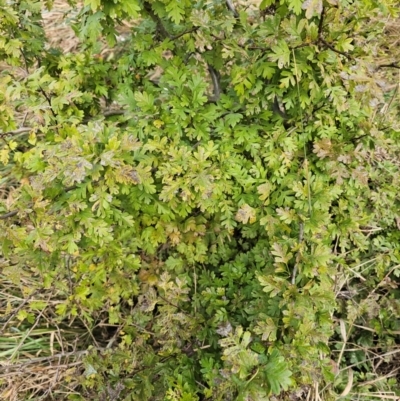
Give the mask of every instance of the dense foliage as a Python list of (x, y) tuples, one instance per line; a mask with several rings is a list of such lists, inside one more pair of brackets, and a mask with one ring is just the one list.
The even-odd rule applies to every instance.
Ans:
[[(307, 394), (322, 394), (323, 399), (354, 399), (354, 394), (396, 390), (395, 374), (373, 382), (380, 372), (372, 370), (367, 349), (373, 346), (387, 363), (395, 358), (400, 327), (400, 299), (397, 287), (400, 263), (398, 130), (393, 129), (389, 108), (392, 99), (375, 61), (382, 51), (383, 20), (394, 13), (390, 0), (268, 0), (240, 3), (218, 0), (85, 0), (69, 20), (81, 44), (69, 54), (46, 45), (48, 39), (42, 25), (43, 1), (0, 1), (0, 108), (2, 192), (0, 211), (3, 286), (10, 282), (22, 303), (8, 302), (6, 318), (15, 319), (14, 326), (29, 334), (35, 326), (66, 328), (79, 318), (89, 334), (86, 342), (62, 349), (61, 342), (52, 344), (60, 355), (86, 349), (80, 387), (69, 395), (70, 400), (296, 400)], [(122, 21), (131, 24), (128, 34), (118, 34)]]

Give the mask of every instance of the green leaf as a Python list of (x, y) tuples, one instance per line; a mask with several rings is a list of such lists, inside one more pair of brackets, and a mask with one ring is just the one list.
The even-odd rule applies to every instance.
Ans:
[(274, 0), (262, 0), (262, 1), (259, 6), (260, 10), (264, 10), (267, 7), (273, 4), (274, 2)]
[(276, 341), (277, 337), (278, 328), (275, 323), (273, 319), (269, 317), (268, 317), (264, 320), (259, 320), (254, 330), (256, 334), (262, 335), (261, 336), (262, 341)]
[(354, 49), (354, 45), (352, 44), (353, 40), (353, 38), (347, 38), (345, 37), (337, 41), (336, 47), (341, 51), (346, 52), (352, 51)]
[(277, 66), (281, 69), (284, 67), (289, 65), (291, 52), (285, 40), (280, 39), (279, 41), (278, 39), (278, 43), (276, 46), (272, 46), (271, 50), (274, 52), (268, 56), (271, 61), (277, 61)]
[(275, 257), (275, 258), (276, 263), (282, 263), (287, 264), (289, 261), (293, 256), (293, 254), (289, 252), (287, 246), (279, 244), (280, 243), (274, 243), (273, 245), (272, 243), (272, 248), (271, 252)]
[(173, 20), (175, 24), (179, 24), (182, 20), (185, 13), (185, 12), (179, 1), (171, 0), (168, 5), (167, 3), (166, 10), (167, 12), (169, 17)]
[(263, 292), (270, 293), (270, 297), (274, 297), (276, 296), (285, 290), (289, 282), (285, 279), (277, 276), (265, 276), (258, 274), (257, 273), (257, 278), (263, 288)]
[(292, 372), (288, 369), (288, 365), (283, 358), (275, 348), (271, 353), (269, 360), (265, 368), (264, 373), (267, 381), (270, 387), (271, 392), (276, 395), (280, 394), (282, 390), (286, 391), (293, 382), (291, 378)]
[(149, 111), (154, 109), (154, 97), (153, 95), (146, 92), (135, 92), (134, 94), (134, 98), (137, 103), (138, 106), (144, 111)]
[(287, 0), (287, 1), (289, 5), (289, 9), (294, 11), (295, 14), (298, 15), (301, 13), (302, 3), (303, 5), (303, 0)]
[(242, 114), (238, 113), (229, 113), (225, 118), (227, 122), (231, 127), (235, 127), (239, 121), (243, 118)]
[(101, 0), (85, 0), (84, 3), (85, 6), (89, 5), (90, 6), (92, 11), (94, 12), (97, 11), (98, 8), (100, 8)]
[(127, 12), (128, 15), (133, 18), (138, 18), (140, 14), (139, 13), (141, 9), (140, 6), (136, 0), (126, 0), (121, 2), (121, 5), (124, 11)]

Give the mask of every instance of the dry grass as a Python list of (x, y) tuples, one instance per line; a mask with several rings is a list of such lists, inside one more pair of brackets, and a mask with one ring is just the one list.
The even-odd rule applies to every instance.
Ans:
[(54, 355), (56, 356), (45, 358), (35, 358), (15, 364), (1, 363), (1, 369), (0, 382), (2, 383), (0, 397), (4, 401), (15, 401), (39, 399), (45, 400), (50, 399), (64, 400), (69, 395), (75, 393), (80, 394), (76, 389), (79, 385), (78, 378), (81, 374), (83, 361), (79, 360), (72, 361), (74, 356), (69, 357)]
[[(80, 46), (80, 41), (71, 27), (71, 23), (73, 23), (78, 14), (78, 11), (82, 8), (82, 3), (78, 3), (77, 7), (73, 8), (69, 5), (67, 1), (61, 0), (55, 0), (52, 9), (49, 11), (44, 9), (43, 16), (43, 25), (48, 41), (49, 47), (60, 49), (64, 54), (67, 53), (74, 52)], [(123, 40), (126, 35), (128, 35), (134, 23), (128, 23), (123, 20), (117, 28), (117, 40)], [(113, 50), (107, 47), (106, 41), (102, 41), (101, 56), (108, 56)]]
[[(73, 30), (68, 23), (76, 17), (78, 12), (77, 9), (73, 9), (66, 1), (60, 0), (55, 0), (52, 9), (49, 11), (44, 9), (43, 16), (43, 25), (50, 47), (59, 48), (65, 53), (71, 52), (75, 50), (79, 44), (79, 40), (76, 36)], [(78, 11), (80, 8), (78, 5)]]
[[(39, 281), (19, 271), (14, 282), (5, 277), (4, 274), (0, 275), (0, 314), (1, 318), (0, 339), (0, 399), (5, 401), (46, 400), (57, 394), (55, 399), (63, 400), (65, 396), (74, 392), (79, 385), (79, 377), (83, 369), (82, 357), (87, 353), (86, 349), (81, 350), (81, 346), (87, 346), (87, 333), (85, 329), (73, 324), (69, 327), (60, 323), (54, 313), (56, 305), (61, 302), (62, 297), (54, 288), (47, 290), (43, 289), (33, 290), (40, 287)], [(26, 312), (31, 315), (25, 320)]]

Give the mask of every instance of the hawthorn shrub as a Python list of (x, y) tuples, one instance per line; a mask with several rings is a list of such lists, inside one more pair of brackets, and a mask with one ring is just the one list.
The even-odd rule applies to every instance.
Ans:
[[(6, 317), (29, 334), (36, 326), (66, 328), (79, 318), (89, 334), (84, 343), (62, 347), (62, 341), (55, 345), (59, 358), (85, 355), (77, 371), (82, 376), (74, 392), (61, 391), (72, 379), (71, 371), (52, 390), (57, 399), (84, 400), (251, 400), (336, 399), (339, 394), (350, 400), (358, 392), (397, 391), (395, 374), (373, 381), (378, 375), (368, 348), (389, 362), (395, 360), (400, 327), (399, 276), (399, 136), (393, 125), (393, 96), (381, 71), (396, 64), (381, 66), (376, 61), (385, 51), (382, 35), (385, 18), (395, 14), (394, 2), (367, 0), (265, 0), (258, 2), (163, 0), (85, 0), (83, 4), (70, 1), (75, 13), (65, 17), (80, 41), (71, 53), (50, 46), (42, 22), (42, 15), (54, 2), (0, 1), (0, 83), (2, 190), (0, 203), (2, 286), (11, 285), (24, 303), (8, 302)], [(122, 22), (130, 26), (129, 33), (118, 34)]]

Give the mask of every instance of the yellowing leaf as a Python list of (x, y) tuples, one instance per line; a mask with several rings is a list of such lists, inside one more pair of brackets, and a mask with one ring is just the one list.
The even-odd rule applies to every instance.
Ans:
[(36, 144), (37, 138), (36, 133), (33, 131), (31, 131), (29, 135), (28, 142), (29, 144), (34, 145)]
[(342, 51), (344, 52), (351, 51), (355, 48), (354, 47), (352, 44), (353, 40), (353, 38), (344, 38), (346, 39), (339, 40), (337, 44), (337, 48)]
[(11, 150), (15, 150), (17, 148), (18, 144), (18, 143), (12, 140), (11, 139), (8, 143), (8, 145)]
[(314, 147), (313, 151), (319, 158), (323, 159), (323, 158), (332, 156), (332, 144), (330, 139), (328, 138), (323, 138), (323, 139), (314, 143)]
[(276, 264), (277, 263), (282, 263), (287, 264), (288, 262), (292, 257), (292, 253), (288, 252), (287, 246), (282, 246), (282, 245), (278, 243), (273, 243), (271, 252), (275, 257)]
[(259, 199), (263, 201), (266, 201), (269, 197), (270, 193), (272, 189), (272, 186), (270, 182), (266, 182), (266, 183), (259, 186), (257, 188), (258, 193), (260, 194)]
[(273, 319), (269, 317), (266, 318), (266, 319), (258, 322), (257, 325), (254, 330), (256, 334), (258, 334), (262, 336), (262, 338), (261, 336), (262, 341), (276, 341), (278, 328), (275, 323)]
[(271, 49), (274, 52), (269, 57), (271, 61), (277, 61), (278, 67), (281, 69), (289, 64), (291, 52), (286, 41), (281, 39), (276, 46), (272, 46)]
[(28, 312), (24, 310), (20, 310), (17, 314), (17, 319), (21, 321), (25, 320), (28, 316)]
[(312, 18), (315, 14), (320, 14), (322, 13), (323, 5), (323, 1), (321, 0), (306, 0), (302, 5), (302, 9), (307, 11), (306, 12), (306, 18), (308, 19)]
[(14, 284), (20, 285), (18, 284), (20, 284), (22, 268), (18, 265), (10, 265), (3, 268), (2, 269), (2, 274)]
[(4, 165), (8, 164), (9, 160), (9, 149), (7, 148), (3, 148), (5, 149), (0, 150), (0, 162), (4, 164)]
[(236, 221), (246, 224), (249, 222), (251, 224), (255, 222), (256, 220), (256, 210), (247, 204), (245, 204), (240, 207), (235, 217)]
[(161, 120), (155, 120), (153, 123), (153, 125), (157, 128), (161, 128), (164, 124), (165, 123)]

